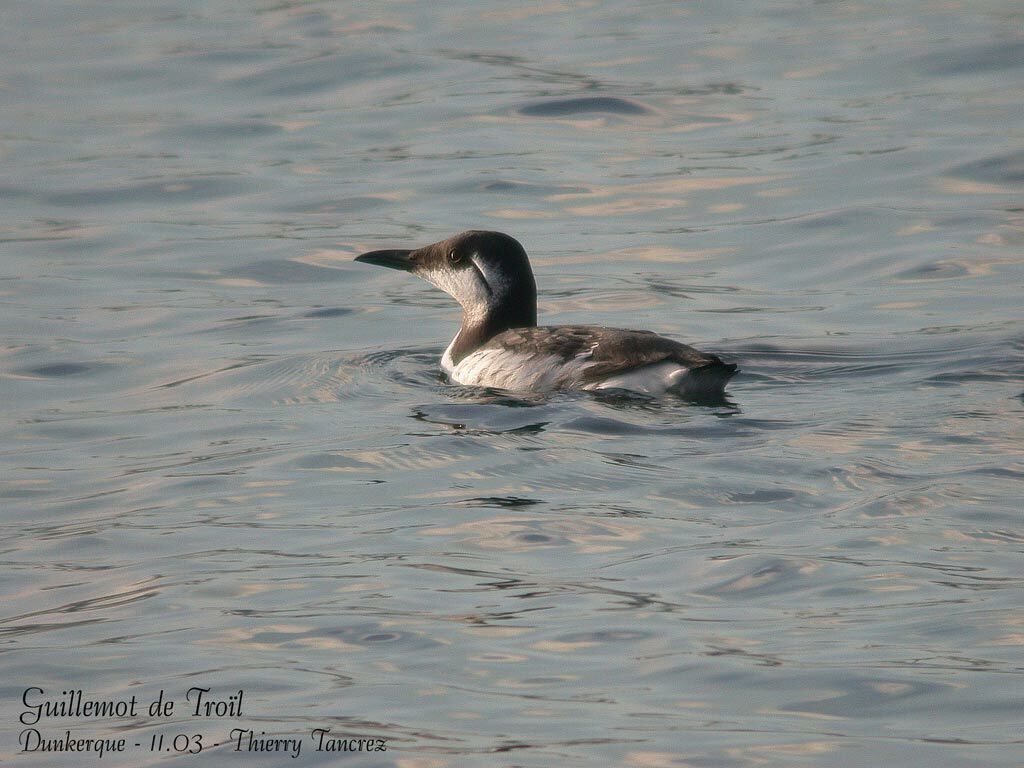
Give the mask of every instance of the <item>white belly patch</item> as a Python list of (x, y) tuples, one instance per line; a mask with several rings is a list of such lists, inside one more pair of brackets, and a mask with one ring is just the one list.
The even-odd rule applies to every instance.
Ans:
[(689, 370), (676, 362), (664, 362), (646, 366), (615, 375), (584, 387), (588, 390), (621, 389), (651, 395), (660, 395), (679, 387)]
[(685, 383), (688, 369), (674, 362), (659, 363), (621, 373), (596, 382), (587, 383), (584, 374), (592, 364), (586, 355), (567, 360), (555, 355), (525, 356), (506, 350), (488, 349), (472, 353), (452, 367), (447, 353), (442, 361), (442, 367), (454, 382), (462, 384), (497, 388), (515, 391), (547, 391), (561, 389), (577, 389), (592, 390), (621, 389), (654, 396), (659, 396)]
[(571, 386), (568, 381), (579, 376), (582, 367), (571, 362), (567, 365), (563, 359), (552, 355), (527, 357), (510, 351), (495, 349), (488, 349), (472, 353), (461, 360), (458, 365), (445, 370), (454, 381), (461, 384), (499, 388), (517, 391), (546, 391)]

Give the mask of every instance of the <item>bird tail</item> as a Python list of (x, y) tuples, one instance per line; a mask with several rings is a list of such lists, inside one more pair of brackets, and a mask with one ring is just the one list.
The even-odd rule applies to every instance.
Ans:
[(691, 399), (713, 399), (722, 397), (727, 383), (738, 371), (737, 365), (732, 363), (725, 363), (719, 360), (715, 360), (706, 364), (683, 371), (674, 387), (682, 396)]

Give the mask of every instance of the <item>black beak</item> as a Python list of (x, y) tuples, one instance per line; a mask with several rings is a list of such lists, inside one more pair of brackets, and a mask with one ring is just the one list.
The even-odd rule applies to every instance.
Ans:
[(415, 266), (414, 262), (410, 258), (411, 250), (380, 250), (359, 255), (354, 259), (357, 261), (403, 271), (411, 271)]

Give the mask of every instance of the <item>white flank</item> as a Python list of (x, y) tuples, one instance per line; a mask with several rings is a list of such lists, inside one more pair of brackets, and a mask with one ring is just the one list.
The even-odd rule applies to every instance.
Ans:
[(662, 362), (635, 369), (611, 376), (598, 382), (584, 387), (589, 390), (620, 389), (628, 390), (639, 393), (658, 396), (679, 387), (689, 370), (676, 362)]

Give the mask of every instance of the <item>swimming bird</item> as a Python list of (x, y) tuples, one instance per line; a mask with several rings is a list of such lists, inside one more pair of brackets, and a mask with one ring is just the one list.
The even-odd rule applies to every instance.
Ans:
[(691, 398), (720, 397), (727, 382), (737, 372), (737, 366), (689, 346), (648, 331), (629, 330), (586, 325), (537, 326), (537, 296), (534, 276), (525, 250), (516, 239), (499, 232), (472, 230), (418, 249), (378, 250), (356, 256), (357, 261), (413, 273), (452, 296), (463, 307), (462, 325), (443, 354), (440, 366), (452, 382), (522, 392), (538, 392), (569, 389), (597, 390), (620, 389), (657, 397), (670, 391)]

